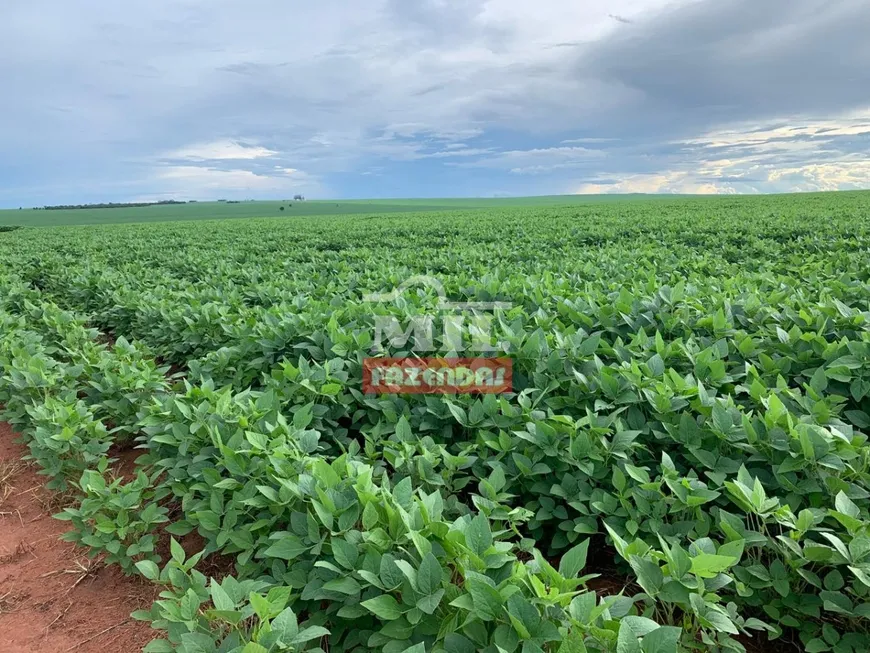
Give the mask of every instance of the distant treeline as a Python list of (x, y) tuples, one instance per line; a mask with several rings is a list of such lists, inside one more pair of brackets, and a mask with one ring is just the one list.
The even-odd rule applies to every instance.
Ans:
[(129, 208), (155, 206), (160, 205), (175, 205), (186, 204), (186, 201), (168, 200), (163, 201), (131, 203), (102, 203), (90, 204), (45, 206), (41, 208), (44, 210), (64, 210), (87, 209)]

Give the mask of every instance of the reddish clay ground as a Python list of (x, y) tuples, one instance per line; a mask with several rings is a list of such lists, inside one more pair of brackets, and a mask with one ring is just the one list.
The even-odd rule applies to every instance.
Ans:
[(138, 579), (125, 577), (116, 566), (104, 567), (99, 561), (88, 558), (84, 549), (58, 539), (69, 525), (50, 516), (61, 509), (50, 501), (57, 496), (43, 488), (44, 478), (36, 474), (32, 467), (19, 463), (27, 448), (14, 442), (15, 436), (7, 424), (0, 424), (0, 651), (7, 653), (128, 653), (138, 651), (157, 634), (146, 624), (129, 618), (132, 611), (149, 607), (156, 593), (154, 587)]

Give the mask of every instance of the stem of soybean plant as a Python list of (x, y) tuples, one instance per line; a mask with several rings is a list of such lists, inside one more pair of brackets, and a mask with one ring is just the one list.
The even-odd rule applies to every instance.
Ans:
[(674, 610), (675, 606), (671, 603), (666, 603), (665, 605), (666, 623), (669, 625), (674, 625)]

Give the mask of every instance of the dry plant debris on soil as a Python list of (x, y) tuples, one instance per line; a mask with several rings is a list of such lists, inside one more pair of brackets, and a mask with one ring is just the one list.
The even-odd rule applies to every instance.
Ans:
[(70, 527), (66, 523), (56, 520), (45, 509), (45, 477), (37, 475), (35, 466), (21, 463), (27, 449), (14, 442), (15, 436), (7, 424), (0, 424), (0, 575), (0, 650), (4, 653), (62, 653), (70, 650), (85, 653), (137, 653), (154, 635), (148, 625), (129, 618), (133, 611), (150, 605), (154, 597), (154, 588), (133, 577), (125, 577), (117, 567), (106, 566), (97, 559), (89, 558), (85, 549), (58, 539)]

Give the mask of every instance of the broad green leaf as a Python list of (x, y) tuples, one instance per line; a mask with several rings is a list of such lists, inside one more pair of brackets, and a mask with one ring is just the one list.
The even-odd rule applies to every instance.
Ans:
[(231, 611), (235, 610), (236, 604), (230, 597), (223, 588), (216, 580), (212, 579), (210, 585), (210, 594), (214, 608), (220, 611)]
[(342, 594), (351, 595), (355, 595), (359, 594), (361, 587), (359, 583), (353, 578), (348, 576), (326, 582), (323, 586), (324, 590), (337, 592)]
[(489, 522), (484, 515), (479, 514), (470, 521), (465, 530), (465, 536), (468, 547), (478, 556), (482, 556), (489, 548), (492, 544), (493, 539), (491, 534)]
[(422, 594), (427, 595), (432, 594), (441, 587), (443, 572), (441, 567), (434, 555), (430, 552), (424, 556), (417, 572), (417, 588)]
[(267, 599), (255, 592), (250, 592), (249, 599), (251, 605), (260, 620), (266, 620), (270, 618), (272, 610), (271, 605)]
[(303, 643), (330, 635), (330, 631), (324, 627), (318, 626), (310, 626), (312, 627), (307, 627), (299, 631), (297, 635), (293, 638), (292, 643), (297, 644)]
[(346, 569), (352, 570), (356, 569), (356, 565), (359, 555), (359, 551), (358, 547), (339, 537), (333, 537), (331, 541), (333, 554), (337, 562)]
[(562, 556), (559, 566), (559, 573), (566, 578), (575, 578), (585, 566), (588, 552), (589, 540), (587, 539), (582, 542), (571, 549)]
[(246, 644), (241, 653), (268, 653), (268, 649), (267, 649), (258, 643), (254, 642), (250, 642)]
[(691, 572), (703, 578), (713, 578), (728, 569), (738, 561), (737, 557), (730, 555), (718, 555), (702, 553), (692, 558)]
[(445, 593), (445, 589), (439, 589), (432, 594), (422, 597), (417, 601), (416, 606), (423, 612), (427, 614), (431, 614), (435, 612), (441, 601)]
[(277, 633), (281, 641), (287, 644), (291, 643), (299, 631), (297, 618), (294, 612), (291, 608), (285, 608), (271, 623), (271, 628), (273, 632)]
[(471, 597), (476, 615), (484, 621), (491, 621), (497, 619), (503, 615), (504, 609), (504, 601), (498, 591), (494, 588), (481, 581), (475, 580), (468, 580), (466, 586)]
[(153, 581), (158, 580), (160, 573), (158, 567), (154, 562), (146, 560), (135, 562), (136, 569), (147, 579)]
[(401, 605), (390, 595), (382, 595), (371, 599), (363, 601), (361, 605), (380, 618), (389, 621), (397, 619), (402, 615)]
[(263, 554), (264, 556), (278, 558), (285, 560), (293, 560), (307, 551), (309, 547), (305, 546), (298, 537), (288, 535), (279, 540), (274, 544), (266, 549)]
[(680, 628), (669, 626), (661, 626), (643, 636), (642, 643), (642, 649), (643, 653), (678, 653), (678, 643), (682, 632)]

